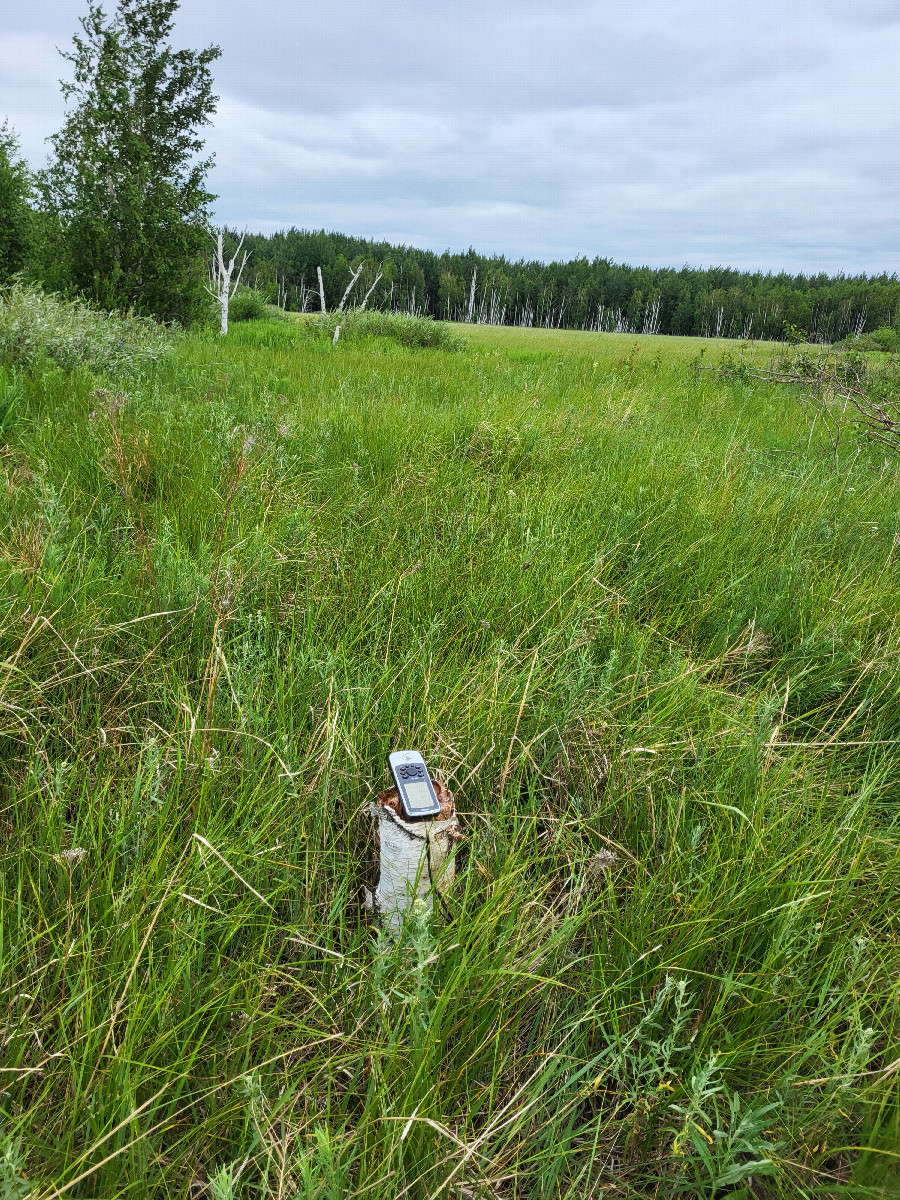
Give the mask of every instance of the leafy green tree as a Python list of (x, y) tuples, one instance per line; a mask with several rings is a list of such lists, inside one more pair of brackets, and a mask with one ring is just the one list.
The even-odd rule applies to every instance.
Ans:
[(208, 245), (208, 207), (213, 198), (204, 181), (212, 159), (199, 157), (204, 145), (199, 133), (215, 111), (210, 64), (221, 54), (217, 46), (200, 51), (172, 50), (170, 39), (179, 0), (121, 0), (112, 19), (92, 0), (72, 51), (63, 55), (74, 67), (74, 80), (61, 86), (72, 107), (61, 130), (51, 139), (54, 155), (42, 179), (43, 204), (54, 221), (65, 283), (101, 307), (133, 310), (162, 319), (189, 323), (209, 307), (203, 286)]
[(30, 174), (26, 162), (21, 158), (18, 138), (5, 120), (0, 126), (0, 283), (4, 282), (26, 265), (29, 251), (32, 213), (29, 204), (32, 187)]

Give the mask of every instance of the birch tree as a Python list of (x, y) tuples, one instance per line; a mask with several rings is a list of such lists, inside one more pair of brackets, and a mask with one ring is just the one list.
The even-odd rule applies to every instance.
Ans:
[(361, 263), (353, 273), (350, 281), (346, 288), (336, 311), (339, 312), (343, 311), (344, 305), (363, 269), (364, 263)]
[(53, 156), (41, 179), (42, 205), (51, 221), (56, 243), (51, 252), (53, 283), (81, 292), (103, 308), (131, 309), (165, 320), (191, 321), (202, 313), (205, 246), (208, 206), (214, 198), (204, 181), (212, 159), (199, 157), (204, 146), (199, 130), (210, 121), (216, 105), (210, 67), (221, 51), (213, 45), (201, 51), (173, 50), (171, 43), (179, 0), (119, 0), (113, 16), (109, 18), (96, 0), (90, 0), (72, 51), (62, 55), (72, 65), (74, 79), (61, 85), (70, 107), (61, 130), (51, 140)]
[[(225, 336), (228, 331), (228, 318), (229, 302), (237, 290), (244, 267), (249, 257), (249, 252), (245, 250), (239, 264), (238, 259), (246, 235), (242, 235), (234, 254), (229, 261), (223, 250), (223, 232), (218, 230), (216, 237), (216, 249), (210, 265), (209, 278), (206, 289), (218, 303), (220, 310), (220, 336)], [(234, 272), (237, 265), (237, 274), (235, 278)]]
[(362, 311), (366, 308), (368, 301), (382, 277), (383, 273), (382, 269), (379, 269), (373, 282), (365, 294), (362, 302), (359, 307), (359, 311)]

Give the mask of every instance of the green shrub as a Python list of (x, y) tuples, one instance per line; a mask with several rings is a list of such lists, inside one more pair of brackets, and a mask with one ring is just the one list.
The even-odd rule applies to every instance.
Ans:
[(269, 316), (269, 306), (263, 296), (257, 291), (253, 289), (243, 289), (230, 299), (229, 306), (229, 321), (238, 322), (262, 319)]
[(170, 330), (149, 319), (95, 311), (82, 302), (66, 300), (38, 288), (17, 283), (0, 291), (0, 361), (19, 368), (32, 369), (43, 361), (52, 361), (68, 372), (82, 365), (97, 373), (118, 374), (132, 372), (167, 355), (171, 350), (174, 336)]
[(900, 331), (890, 327), (881, 327), (875, 330), (856, 337), (849, 337), (839, 343), (843, 348), (861, 351), (871, 351), (887, 353), (900, 353)]
[(793, 344), (799, 344), (809, 340), (809, 332), (788, 321), (786, 319), (783, 323), (783, 337), (786, 342)]
[(415, 317), (405, 314), (385, 312), (376, 310), (364, 311), (348, 310), (318, 317), (306, 324), (305, 328), (317, 336), (333, 338), (336, 326), (341, 326), (340, 340), (356, 341), (372, 337), (389, 338), (409, 348), (437, 348), (449, 350), (463, 349), (465, 343), (447, 324), (436, 321), (429, 317)]

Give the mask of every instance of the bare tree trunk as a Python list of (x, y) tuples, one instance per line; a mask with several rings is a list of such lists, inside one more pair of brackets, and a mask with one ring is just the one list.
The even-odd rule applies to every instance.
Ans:
[(351, 280), (346, 289), (343, 295), (336, 311), (339, 312), (343, 311), (344, 305), (358, 278), (362, 270), (364, 264), (360, 264), (356, 271), (352, 276)]
[(218, 301), (220, 309), (220, 335), (225, 336), (228, 331), (228, 311), (230, 298), (234, 295), (239, 285), (241, 276), (249, 256), (249, 252), (245, 251), (239, 266), (237, 275), (232, 285), (232, 279), (237, 260), (246, 235), (242, 235), (234, 256), (228, 261), (225, 257), (223, 249), (223, 234), (220, 230), (217, 234), (215, 254), (210, 269), (210, 277), (205, 289)]
[(321, 266), (317, 266), (317, 272), (319, 288), (321, 314), (325, 315), (327, 310), (326, 305), (324, 286), (323, 282)]
[(301, 307), (300, 311), (304, 314), (307, 310), (307, 306), (309, 302), (311, 289), (305, 284), (305, 274), (301, 274), (300, 289), (300, 299)]
[(359, 307), (359, 311), (363, 311), (366, 307), (368, 301), (375, 288), (382, 277), (382, 271), (379, 270), (374, 281), (366, 293), (361, 305)]
[(468, 323), (472, 323), (474, 310), (476, 289), (477, 269), (477, 264), (473, 269), (473, 273), (471, 281), (469, 302), (467, 319)]

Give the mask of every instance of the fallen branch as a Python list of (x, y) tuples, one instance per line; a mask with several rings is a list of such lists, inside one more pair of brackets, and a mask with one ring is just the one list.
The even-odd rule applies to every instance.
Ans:
[(849, 426), (863, 441), (882, 446), (893, 454), (900, 455), (900, 378), (893, 360), (884, 370), (872, 371), (860, 355), (800, 353), (792, 359), (783, 359), (768, 369), (756, 367), (745, 361), (727, 362), (719, 367), (697, 365), (699, 369), (710, 369), (720, 376), (756, 379), (800, 387), (804, 401), (814, 408), (828, 434), (833, 452), (836, 456)]

